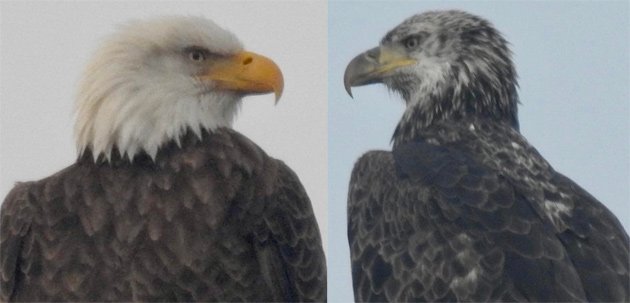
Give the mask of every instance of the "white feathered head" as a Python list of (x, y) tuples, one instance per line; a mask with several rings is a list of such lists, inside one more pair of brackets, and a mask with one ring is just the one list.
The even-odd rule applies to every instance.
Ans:
[(79, 91), (76, 110), (77, 114), (75, 129), (76, 140), (80, 155), (89, 149), (96, 160), (101, 155), (109, 159), (113, 149), (117, 148), (121, 155), (130, 159), (142, 150), (154, 159), (160, 146), (169, 141), (174, 140), (179, 143), (179, 137), (189, 130), (200, 136), (202, 129), (211, 131), (219, 127), (230, 127), (240, 104), (242, 95), (275, 92), (277, 101), (283, 91), (283, 81), (282, 75), (276, 64), (268, 58), (244, 50), (241, 42), (231, 33), (223, 29), (211, 21), (200, 17), (162, 17), (153, 19), (127, 23), (106, 39), (87, 67)]

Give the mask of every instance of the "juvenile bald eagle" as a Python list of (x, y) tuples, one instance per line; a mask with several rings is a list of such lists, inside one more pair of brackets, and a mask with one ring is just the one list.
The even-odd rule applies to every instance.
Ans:
[(206, 19), (191, 17), (164, 17), (126, 24), (105, 41), (86, 71), (78, 96), (76, 135), (80, 155), (76, 163), (45, 179), (17, 184), (2, 204), (0, 244), (1, 301), (324, 301), (326, 297), (326, 270), (319, 231), (308, 197), (294, 172), (282, 162), (270, 157), (250, 140), (230, 128), (243, 95), (273, 92), (279, 97), (283, 88), (282, 74), (272, 60), (244, 50), (240, 41), (232, 34)]
[(378, 46), (355, 57), (347, 67), (344, 79), (346, 88), (374, 83), (382, 83), (405, 98), (406, 109), (393, 134), (393, 151), (371, 151), (362, 156), (355, 165), (349, 187), (348, 210), (348, 234), (351, 253), (354, 290), (356, 301), (476, 301), (553, 301), (557, 302), (592, 301), (629, 301), (629, 238), (619, 222), (607, 208), (575, 183), (552, 168), (519, 132), (517, 113), (517, 80), (507, 42), (488, 21), (461, 11), (432, 11), (413, 16), (389, 32)]

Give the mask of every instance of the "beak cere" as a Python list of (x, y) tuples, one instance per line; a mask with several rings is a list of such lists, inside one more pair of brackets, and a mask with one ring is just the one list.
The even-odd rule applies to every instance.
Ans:
[(232, 56), (214, 60), (207, 72), (199, 77), (205, 81), (213, 81), (215, 88), (240, 92), (244, 94), (256, 94), (275, 93), (276, 103), (282, 94), (284, 84), (283, 80), (283, 76), (279, 68), (271, 59), (255, 53), (243, 51)]
[(415, 64), (418, 62), (408, 57), (404, 52), (386, 47), (380, 46), (369, 50), (360, 54), (351, 60), (346, 69), (344, 75), (344, 85), (347, 92), (352, 97), (351, 87), (359, 86), (382, 82), (384, 78), (388, 76), (398, 68)]

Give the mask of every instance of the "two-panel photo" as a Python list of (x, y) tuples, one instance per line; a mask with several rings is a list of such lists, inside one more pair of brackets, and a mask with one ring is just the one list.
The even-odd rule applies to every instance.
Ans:
[(337, 0), (275, 1), (2, 1), (0, 8), (0, 302), (584, 302), (630, 302), (630, 54), (630, 1), (349, 1)]

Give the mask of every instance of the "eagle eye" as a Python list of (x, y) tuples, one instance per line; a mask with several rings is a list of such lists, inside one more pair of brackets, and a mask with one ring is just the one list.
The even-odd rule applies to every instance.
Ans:
[(189, 53), (189, 57), (192, 61), (199, 62), (203, 61), (205, 59), (205, 55), (201, 52), (199, 51), (193, 51)]
[(412, 37), (405, 39), (403, 42), (404, 46), (408, 49), (415, 49), (419, 44), (419, 38), (417, 37)]
[(424, 34), (420, 34), (416, 35), (413, 35), (406, 38), (402, 41), (402, 43), (407, 50), (412, 50), (418, 47), (420, 44), (422, 40), (426, 35)]
[(190, 60), (196, 62), (200, 62), (204, 61), (207, 57), (208, 52), (204, 49), (196, 47), (191, 47), (186, 50), (187, 55)]

